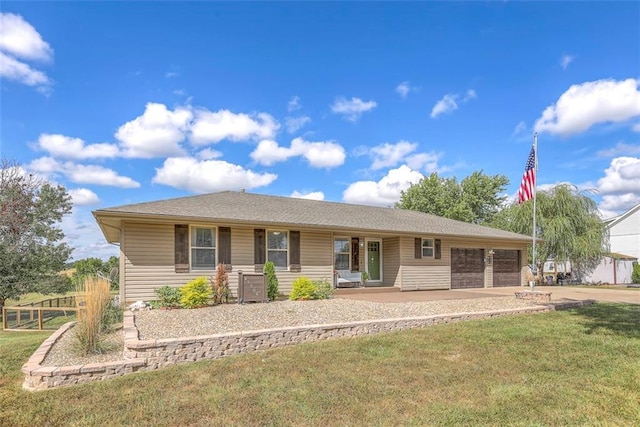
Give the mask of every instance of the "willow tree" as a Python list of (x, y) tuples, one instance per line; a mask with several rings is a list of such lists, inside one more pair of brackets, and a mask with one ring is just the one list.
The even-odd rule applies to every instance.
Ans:
[[(594, 269), (608, 250), (608, 231), (598, 212), (597, 205), (587, 192), (581, 192), (575, 186), (567, 184), (559, 184), (547, 190), (537, 192), (536, 203), (536, 221), (538, 242), (536, 260), (540, 262), (538, 269), (545, 260), (552, 258), (559, 262), (570, 261), (573, 269), (581, 275)], [(520, 204), (514, 204), (504, 209), (493, 218), (491, 226), (527, 235), (532, 235), (533, 200)]]

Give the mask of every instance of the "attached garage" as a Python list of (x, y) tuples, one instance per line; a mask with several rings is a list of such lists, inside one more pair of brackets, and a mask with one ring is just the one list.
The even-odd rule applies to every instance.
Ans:
[(451, 248), (451, 289), (484, 288), (484, 250), (471, 248)]
[(521, 268), (520, 257), (520, 251), (516, 250), (495, 250), (493, 257), (493, 286), (495, 287), (520, 286), (520, 272)]

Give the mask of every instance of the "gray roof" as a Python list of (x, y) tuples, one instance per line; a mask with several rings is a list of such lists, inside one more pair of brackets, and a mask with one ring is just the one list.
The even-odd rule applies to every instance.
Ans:
[(214, 193), (126, 205), (96, 210), (93, 214), (99, 219), (107, 217), (139, 217), (200, 219), (209, 222), (222, 222), (292, 226), (338, 230), (361, 230), (365, 231), (422, 235), (427, 234), (502, 239), (523, 241), (532, 239), (528, 236), (408, 210), (274, 196), (263, 195), (241, 192), (226, 191)]

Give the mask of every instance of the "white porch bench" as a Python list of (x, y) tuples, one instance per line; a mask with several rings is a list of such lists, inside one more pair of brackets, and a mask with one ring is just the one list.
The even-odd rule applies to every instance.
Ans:
[(342, 287), (346, 286), (353, 287), (362, 287), (362, 272), (352, 272), (348, 270), (336, 270), (336, 279), (335, 283), (336, 287)]

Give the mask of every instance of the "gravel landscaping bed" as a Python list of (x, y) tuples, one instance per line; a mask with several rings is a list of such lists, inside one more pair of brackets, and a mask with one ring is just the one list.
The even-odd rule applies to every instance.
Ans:
[[(442, 300), (423, 302), (395, 303), (383, 303), (334, 298), (329, 300), (307, 301), (278, 301), (269, 303), (243, 304), (227, 304), (199, 309), (153, 310), (135, 312), (135, 321), (141, 340), (206, 335), (220, 333), (256, 330), (305, 325), (328, 324), (379, 319), (392, 319), (467, 312), (477, 312), (532, 307), (536, 303), (508, 296), (458, 300)], [(74, 351), (75, 341), (72, 328), (54, 345), (44, 361), (44, 366), (66, 366), (122, 360), (124, 346), (122, 330), (116, 331), (106, 338), (112, 349), (104, 354), (81, 356)]]

